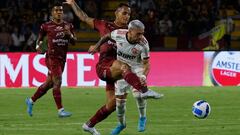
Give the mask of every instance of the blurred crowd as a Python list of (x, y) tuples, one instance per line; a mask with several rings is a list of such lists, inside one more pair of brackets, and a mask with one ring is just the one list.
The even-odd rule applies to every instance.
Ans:
[[(196, 36), (209, 30), (214, 27), (216, 20), (221, 18), (219, 11), (226, 9), (234, 9), (239, 13), (240, 0), (170, 0), (128, 0), (129, 3), (132, 9), (132, 19), (139, 19), (143, 21), (146, 26), (146, 37), (153, 45), (157, 43), (160, 36), (182, 36), (184, 35), (190, 37)], [(0, 11), (0, 52), (7, 51), (34, 51), (34, 44), (36, 40), (38, 31), (41, 24), (49, 20), (50, 12), (50, 8), (54, 0), (5, 0), (1, 0)], [(78, 4), (89, 16), (97, 18), (103, 18), (101, 11), (104, 10), (103, 6), (98, 3), (104, 3), (104, 0), (76, 0)], [(79, 24), (79, 21), (68, 6), (64, 6), (65, 20), (72, 22), (77, 30), (83, 30)], [(107, 19), (113, 19), (112, 17)]]

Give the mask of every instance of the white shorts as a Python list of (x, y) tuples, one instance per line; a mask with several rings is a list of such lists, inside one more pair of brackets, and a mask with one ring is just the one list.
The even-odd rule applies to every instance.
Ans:
[[(131, 85), (127, 83), (124, 79), (120, 79), (122, 80), (118, 80), (115, 84), (115, 95), (116, 95), (120, 96), (126, 94), (124, 93), (129, 93), (130, 88), (131, 90), (133, 89)], [(143, 68), (141, 67), (137, 67), (139, 68), (132, 68), (132, 72), (136, 74), (138, 77), (142, 77), (143, 75)]]

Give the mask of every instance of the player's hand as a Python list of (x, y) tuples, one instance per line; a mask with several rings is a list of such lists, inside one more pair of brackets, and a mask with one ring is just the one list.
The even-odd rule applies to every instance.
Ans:
[(74, 0), (65, 0), (67, 1), (62, 3), (65, 4), (73, 5), (74, 4)]
[(64, 37), (71, 38), (69, 37), (73, 36), (72, 32), (70, 30), (70, 26), (66, 25), (64, 27)]
[(41, 47), (43, 43), (41, 40), (36, 46), (36, 49), (37, 53), (42, 54), (44, 54), (44, 52)]
[(91, 45), (89, 48), (88, 52), (93, 55), (94, 54), (97, 52), (96, 46), (95, 45)]
[(140, 81), (142, 85), (147, 86), (146, 77), (147, 76), (143, 75), (139, 77)]

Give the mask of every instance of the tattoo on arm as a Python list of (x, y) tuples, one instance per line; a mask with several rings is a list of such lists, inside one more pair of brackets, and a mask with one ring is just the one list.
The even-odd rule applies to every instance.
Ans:
[(79, 18), (80, 20), (86, 23), (92, 27), (93, 29), (94, 25), (93, 21), (94, 19), (90, 17), (80, 8), (76, 2), (74, 2), (74, 5), (73, 3), (72, 8), (74, 12)]
[(111, 39), (111, 37), (110, 33), (108, 34), (107, 34), (102, 37), (101, 38), (96, 44), (95, 48), (98, 49), (99, 49), (100, 46), (104, 43), (110, 39)]

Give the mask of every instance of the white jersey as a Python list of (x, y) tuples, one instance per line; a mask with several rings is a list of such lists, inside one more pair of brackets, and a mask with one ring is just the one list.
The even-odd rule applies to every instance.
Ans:
[(129, 43), (126, 37), (126, 35), (128, 31), (127, 29), (118, 29), (111, 32), (111, 38), (116, 41), (117, 49), (117, 60), (119, 60), (127, 64), (132, 67), (141, 66), (142, 66), (142, 60), (149, 57), (149, 46), (147, 41), (144, 37), (144, 41), (140, 43), (134, 44)]
[[(124, 29), (118, 29), (111, 32), (111, 38), (116, 41), (117, 49), (117, 59), (127, 64), (132, 67), (131, 68), (132, 72), (136, 74), (139, 78), (140, 77), (143, 75), (144, 70), (142, 60), (145, 58), (149, 58), (149, 46), (147, 41), (144, 37), (144, 41), (142, 43), (138, 44), (133, 44), (129, 43), (126, 37), (128, 30)], [(128, 90), (132, 87), (123, 79), (119, 80), (115, 83), (116, 90), (115, 88), (115, 95), (124, 95), (124, 93), (128, 92)]]

